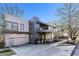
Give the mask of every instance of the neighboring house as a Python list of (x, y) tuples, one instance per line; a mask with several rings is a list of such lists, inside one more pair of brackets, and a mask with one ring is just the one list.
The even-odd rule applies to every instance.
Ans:
[(35, 17), (32, 17), (29, 24), (30, 24), (29, 27), (29, 32), (30, 30), (29, 34), (30, 33), (29, 39), (30, 37), (29, 41), (30, 39), (30, 43), (45, 43), (49, 41), (53, 41), (53, 35), (54, 37), (53, 33), (53, 29), (54, 27), (48, 24), (44, 23), (39, 20), (39, 18), (34, 16)]
[(25, 44), (29, 42), (29, 21), (26, 21), (12, 15), (6, 15), (5, 14), (4, 19), (6, 23), (7, 28), (6, 26), (5, 36), (5, 40), (6, 46), (13, 46)]

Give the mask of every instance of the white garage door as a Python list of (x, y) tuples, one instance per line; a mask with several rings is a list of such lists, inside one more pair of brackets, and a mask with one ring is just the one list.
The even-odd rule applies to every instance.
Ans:
[(8, 35), (8, 37), (6, 34), (6, 41), (5, 39), (6, 43), (6, 46), (10, 46), (21, 45), (25, 44), (29, 42), (29, 35), (23, 35), (19, 34), (21, 35), (15, 35), (17, 36), (12, 35)]
[(28, 41), (28, 38), (26, 37), (19, 37), (12, 39), (13, 43), (13, 45), (20, 45), (28, 43), (27, 39)]

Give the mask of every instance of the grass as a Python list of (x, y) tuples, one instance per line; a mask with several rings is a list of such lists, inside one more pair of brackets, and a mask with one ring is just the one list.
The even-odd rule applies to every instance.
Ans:
[(75, 45), (67, 42), (65, 42), (58, 45), (59, 46), (70, 46)]
[(10, 56), (15, 54), (16, 53), (12, 51), (12, 50), (8, 48), (2, 51), (0, 51), (0, 56)]

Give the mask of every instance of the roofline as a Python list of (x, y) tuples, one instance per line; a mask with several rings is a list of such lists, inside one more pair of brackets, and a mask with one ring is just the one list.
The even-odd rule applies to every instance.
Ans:
[(39, 21), (36, 22), (41, 23), (52, 27), (54, 28), (56, 27), (49, 24)]

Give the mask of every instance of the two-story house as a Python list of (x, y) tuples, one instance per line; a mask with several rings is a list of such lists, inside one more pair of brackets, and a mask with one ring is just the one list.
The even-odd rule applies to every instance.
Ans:
[(53, 32), (53, 26), (50, 25), (46, 23), (41, 22), (38, 17), (33, 17), (29, 20), (24, 20), (18, 17), (11, 15), (4, 15), (4, 19), (6, 26), (6, 28), (4, 34), (5, 32), (4, 38), (5, 36), (5, 46), (14, 46), (21, 45), (29, 43), (35, 44), (33, 43), (45, 43), (49, 41), (53, 41), (53, 35), (54, 37), (52, 30)]

